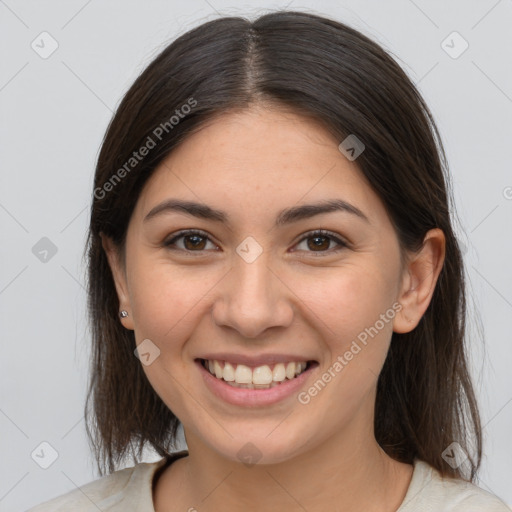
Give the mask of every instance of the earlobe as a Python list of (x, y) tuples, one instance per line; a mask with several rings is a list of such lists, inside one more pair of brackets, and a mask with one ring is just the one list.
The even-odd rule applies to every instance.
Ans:
[(113, 277), (119, 302), (119, 309), (118, 316), (123, 326), (130, 330), (134, 329), (129, 298), (125, 272), (119, 258), (119, 251), (117, 247), (110, 238), (102, 233), (100, 233), (103, 248), (105, 252)]
[(443, 231), (437, 227), (427, 232), (421, 250), (412, 256), (407, 264), (398, 301), (403, 307), (395, 317), (393, 325), (394, 332), (401, 333), (410, 332), (417, 326), (429, 305), (433, 295), (438, 278), (444, 264), (445, 252), (445, 237)]

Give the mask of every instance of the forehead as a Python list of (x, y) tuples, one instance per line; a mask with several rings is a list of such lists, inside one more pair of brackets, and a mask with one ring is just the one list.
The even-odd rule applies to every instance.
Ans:
[(157, 168), (143, 190), (140, 200), (141, 215), (156, 204), (171, 197), (178, 197), (202, 201), (213, 206), (236, 205), (245, 211), (250, 210), (261, 213), (300, 203), (329, 199), (340, 198), (351, 202), (372, 216), (382, 217), (386, 213), (383, 206), (354, 161), (349, 161), (338, 149), (339, 141), (319, 123), (307, 117), (277, 109), (255, 108), (248, 110), (222, 114), (204, 125), (180, 144)]

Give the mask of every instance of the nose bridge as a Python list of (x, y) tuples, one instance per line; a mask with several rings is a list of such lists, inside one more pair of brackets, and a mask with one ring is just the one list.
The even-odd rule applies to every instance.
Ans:
[(222, 288), (220, 300), (214, 309), (214, 318), (217, 324), (232, 327), (239, 331), (242, 336), (250, 338), (255, 337), (270, 327), (288, 325), (292, 319), (292, 311), (290, 303), (286, 299), (286, 293), (283, 285), (271, 268), (270, 255), (254, 240), (247, 239), (237, 247), (229, 278)]

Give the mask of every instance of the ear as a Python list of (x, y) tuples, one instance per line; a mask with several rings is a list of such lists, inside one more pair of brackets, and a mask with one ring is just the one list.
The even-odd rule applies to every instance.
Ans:
[(119, 318), (124, 327), (130, 330), (134, 330), (133, 318), (130, 303), (124, 266), (120, 260), (119, 250), (118, 248), (111, 239), (102, 233), (100, 233), (103, 248), (105, 251), (113, 277), (119, 301), (119, 310), (125, 310), (128, 312), (128, 316), (124, 318)]
[(415, 253), (410, 257), (403, 274), (400, 295), (397, 300), (403, 307), (395, 316), (393, 324), (393, 332), (404, 333), (412, 331), (418, 324), (429, 305), (440, 273), (442, 269), (445, 257), (445, 237), (442, 229), (436, 228), (428, 231), (425, 236), (422, 247), (419, 252)]

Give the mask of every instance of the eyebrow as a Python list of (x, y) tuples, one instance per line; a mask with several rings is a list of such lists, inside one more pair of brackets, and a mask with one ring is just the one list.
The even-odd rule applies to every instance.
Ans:
[[(331, 199), (316, 203), (296, 206), (282, 210), (278, 215), (275, 222), (275, 226), (280, 226), (322, 214), (341, 211), (351, 214), (360, 218), (366, 222), (370, 223), (369, 219), (360, 209), (349, 203), (340, 199)], [(178, 212), (185, 213), (200, 218), (225, 223), (229, 223), (229, 215), (225, 212), (211, 207), (205, 204), (191, 201), (176, 199), (168, 199), (154, 207), (144, 218), (144, 222), (162, 214), (170, 212)]]

